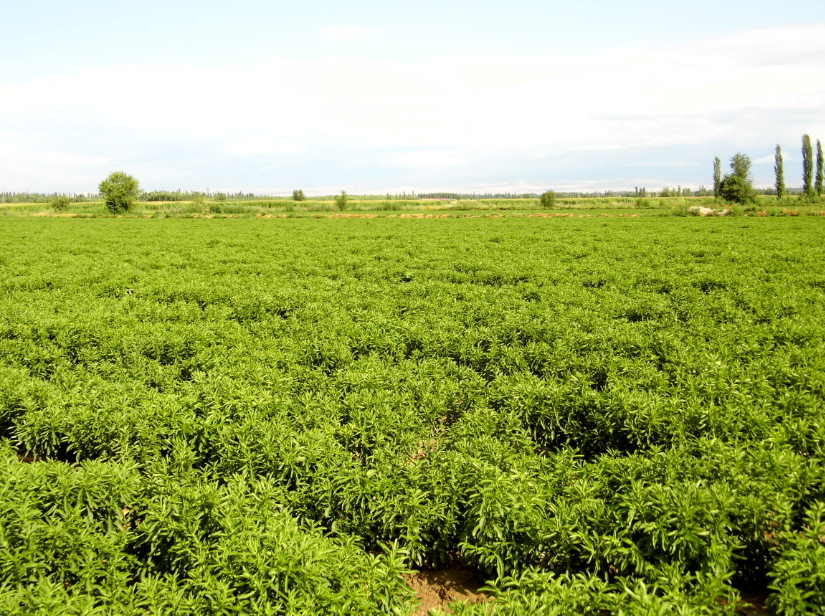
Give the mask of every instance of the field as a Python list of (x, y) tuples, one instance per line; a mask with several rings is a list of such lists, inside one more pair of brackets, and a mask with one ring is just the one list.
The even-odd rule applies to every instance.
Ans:
[(485, 583), (486, 602), (452, 606), (462, 615), (734, 614), (760, 608), (784, 615), (825, 612), (825, 223), (821, 217), (683, 217), (263, 219), (20, 218), (3, 218), (0, 234), (0, 614), (410, 614), (417, 602), (406, 581), (413, 571), (467, 569)]
[[(805, 202), (794, 196), (779, 200), (775, 196), (759, 195), (755, 203), (748, 206), (732, 206), (712, 197), (560, 197), (553, 209), (543, 208), (537, 198), (422, 199), (406, 198), (387, 198), (371, 195), (351, 195), (344, 210), (339, 210), (334, 196), (320, 197), (297, 202), (289, 198), (257, 198), (253, 200), (236, 199), (224, 201), (202, 199), (197, 201), (137, 201), (128, 212), (116, 215), (131, 218), (221, 218), (386, 217), (634, 217), (686, 216), (689, 206), (711, 207), (719, 210), (730, 208), (735, 215), (748, 217), (825, 215), (822, 203)], [(0, 218), (19, 217), (114, 217), (101, 200), (83, 200), (69, 203), (67, 209), (56, 211), (49, 202), (0, 203)]]

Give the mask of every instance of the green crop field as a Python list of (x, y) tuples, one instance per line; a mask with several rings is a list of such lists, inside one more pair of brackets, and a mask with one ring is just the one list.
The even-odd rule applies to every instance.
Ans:
[(487, 602), (452, 606), (461, 615), (735, 614), (765, 602), (778, 615), (825, 612), (825, 226), (821, 216), (689, 218), (667, 216), (631, 218), (255, 219), (3, 218), (0, 224), (0, 614), (410, 614), (416, 601), (403, 576), (413, 570), (469, 567), (486, 583)]

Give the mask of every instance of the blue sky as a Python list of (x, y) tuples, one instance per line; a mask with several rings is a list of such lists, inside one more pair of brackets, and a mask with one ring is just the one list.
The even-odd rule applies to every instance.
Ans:
[(593, 190), (709, 185), (713, 156), (728, 160), (738, 150), (752, 156), (757, 184), (772, 184), (772, 151), (778, 142), (785, 151), (788, 184), (801, 184), (799, 146), (803, 132), (825, 140), (825, 2), (588, 2), (583, 4), (543, 2), (239, 2), (5, 2), (0, 47), (0, 191), (91, 191), (113, 169), (135, 174), (144, 189), (235, 190), (285, 194), (300, 186), (308, 193), (453, 190), (472, 191)]

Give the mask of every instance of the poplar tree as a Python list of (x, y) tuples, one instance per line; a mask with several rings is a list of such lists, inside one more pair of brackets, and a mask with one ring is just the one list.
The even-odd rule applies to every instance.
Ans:
[(719, 198), (720, 194), (721, 176), (721, 161), (719, 157), (715, 157), (713, 165), (713, 193), (715, 198)]
[(820, 141), (818, 138), (817, 143), (816, 166), (816, 172), (815, 189), (818, 196), (821, 196), (823, 192), (823, 176), (825, 172), (823, 168), (823, 155), (822, 146)]
[(786, 189), (784, 177), (784, 173), (783, 158), (780, 145), (777, 144), (775, 152), (775, 167), (776, 183), (775, 183), (777, 198), (781, 200), (786, 196)]
[(811, 201), (814, 195), (813, 180), (813, 151), (810, 136), (806, 134), (802, 138), (803, 177), (803, 197)]

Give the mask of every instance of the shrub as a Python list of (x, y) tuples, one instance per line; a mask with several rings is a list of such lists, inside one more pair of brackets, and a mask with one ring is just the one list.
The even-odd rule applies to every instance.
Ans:
[(297, 190), (293, 190), (292, 199), (297, 202), (305, 201), (306, 199), (304, 192), (300, 189), (295, 189)]
[(133, 177), (121, 171), (111, 173), (99, 186), (99, 191), (103, 194), (106, 206), (109, 211), (116, 214), (121, 212), (128, 211), (132, 206), (138, 193), (139, 187), (138, 181)]
[(551, 208), (555, 207), (556, 203), (556, 192), (549, 190), (540, 195), (539, 200), (541, 207), (547, 208)]
[(64, 211), (68, 209), (70, 204), (70, 199), (64, 195), (60, 195), (54, 199), (51, 203), (51, 207), (57, 212)]
[(347, 209), (348, 205), (348, 196), (346, 192), (342, 190), (341, 194), (335, 198), (335, 202), (338, 210), (343, 211)]

